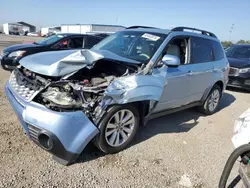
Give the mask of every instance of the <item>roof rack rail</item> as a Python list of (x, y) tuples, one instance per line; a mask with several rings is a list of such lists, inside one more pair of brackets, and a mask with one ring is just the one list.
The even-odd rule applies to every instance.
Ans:
[(144, 26), (131, 26), (126, 28), (127, 29), (134, 29), (141, 28), (145, 28), (158, 29), (156, 27)]
[(216, 35), (211, 32), (210, 32), (203, 30), (194, 28), (186, 27), (176, 27), (171, 30), (172, 31), (182, 31), (186, 30), (197, 31), (201, 32), (202, 35), (206, 35), (217, 38)]

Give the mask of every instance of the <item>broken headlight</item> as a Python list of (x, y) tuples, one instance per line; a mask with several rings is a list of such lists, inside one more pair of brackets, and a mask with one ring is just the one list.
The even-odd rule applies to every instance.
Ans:
[(108, 87), (106, 91), (107, 92), (111, 92), (111, 93), (115, 92), (116, 94), (116, 92), (121, 93), (125, 92), (127, 90), (135, 87), (135, 84), (131, 81), (127, 82), (119, 80), (114, 80)]
[(56, 87), (49, 87), (45, 92), (41, 94), (43, 101), (51, 106), (55, 106), (63, 108), (80, 108), (82, 104), (82, 103), (78, 96), (74, 95), (75, 94), (69, 91), (61, 90), (60, 88)]
[(115, 81), (113, 81), (108, 87), (105, 93), (110, 93), (119, 95), (125, 92), (128, 87), (127, 85), (122, 82), (121, 82), (117, 80)]

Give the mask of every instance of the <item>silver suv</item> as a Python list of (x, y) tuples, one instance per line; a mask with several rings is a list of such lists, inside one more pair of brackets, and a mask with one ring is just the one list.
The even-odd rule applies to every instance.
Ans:
[(109, 36), (89, 50), (77, 50), (53, 52), (44, 52), (28, 56), (22, 59), (18, 68), (14, 70), (6, 86), (6, 93), (27, 135), (37, 144), (54, 155), (54, 159), (63, 164), (69, 164), (75, 160), (91, 140), (101, 150), (106, 153), (113, 153), (121, 151), (131, 143), (140, 125), (145, 125), (149, 119), (195, 106), (203, 113), (207, 115), (213, 114), (217, 109), (223, 92), (227, 84), (229, 65), (221, 44), (215, 35), (210, 32), (193, 28), (179, 27), (171, 30), (134, 26)]

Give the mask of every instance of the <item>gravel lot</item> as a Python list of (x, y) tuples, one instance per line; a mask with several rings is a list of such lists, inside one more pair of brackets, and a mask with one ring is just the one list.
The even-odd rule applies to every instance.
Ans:
[[(125, 150), (117, 154), (111, 155), (104, 155), (89, 144), (76, 164), (66, 167), (62, 166), (52, 160), (50, 154), (44, 151), (30, 141), (24, 134), (19, 122), (11, 108), (6, 98), (4, 91), (4, 85), (10, 74), (0, 69), (0, 156), (0, 187), (151, 187), (191, 187), (204, 188), (217, 187), (220, 176), (226, 160), (233, 149), (231, 139), (233, 132), (233, 125), (236, 118), (249, 107), (250, 101), (249, 94), (241, 91), (228, 91), (224, 94), (219, 112), (211, 116), (204, 117), (194, 109), (187, 110), (150, 121), (145, 127), (141, 127), (132, 146)], [(8, 44), (24, 41), (39, 40), (37, 38), (0, 35), (0, 50)]]

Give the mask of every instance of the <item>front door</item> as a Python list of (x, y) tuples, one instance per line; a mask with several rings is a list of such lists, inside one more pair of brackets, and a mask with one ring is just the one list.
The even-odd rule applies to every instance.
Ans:
[(189, 37), (180, 36), (182, 37), (175, 38), (169, 43), (163, 53), (163, 55), (167, 54), (174, 55), (180, 58), (181, 65), (177, 67), (168, 67), (167, 72), (166, 81), (164, 87), (164, 91), (163, 91), (160, 99), (153, 113), (158, 112), (169, 109), (175, 108), (191, 103), (192, 95), (191, 97), (192, 92), (190, 89), (192, 82), (192, 66), (189, 66), (189, 57), (190, 47), (189, 43), (190, 43)]
[(191, 92), (190, 89), (191, 83), (190, 81), (189, 70), (186, 65), (181, 65), (181, 66), (174, 68), (168, 68), (167, 71), (167, 78), (166, 82), (164, 86), (164, 90), (160, 99), (154, 111), (155, 112), (159, 112), (168, 109), (176, 108), (186, 104), (190, 103)]

